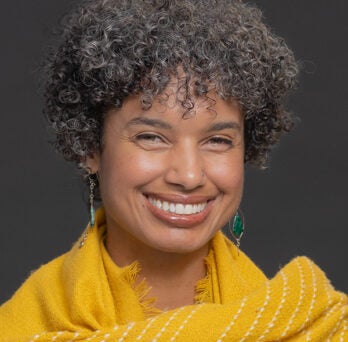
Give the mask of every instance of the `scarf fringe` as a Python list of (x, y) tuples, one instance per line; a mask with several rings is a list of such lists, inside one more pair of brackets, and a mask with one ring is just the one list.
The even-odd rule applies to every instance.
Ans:
[(348, 341), (348, 300), (345, 295), (333, 290), (323, 272), (307, 258), (300, 257), (295, 259), (281, 269), (271, 280), (267, 280), (252, 262), (241, 252), (237, 259), (231, 244), (220, 232), (213, 238), (211, 252), (206, 259), (207, 276), (197, 283), (197, 300), (203, 304), (185, 306), (159, 314), (155, 317), (145, 317), (159, 311), (154, 306), (155, 298), (148, 298), (151, 288), (142, 280), (140, 264), (136, 263), (120, 268), (104, 255), (102, 242), (104, 221), (100, 220), (102, 212), (96, 214), (97, 229), (90, 230), (83, 249), (75, 249), (42, 267), (31, 276), (10, 301), (0, 307), (0, 341), (12, 342), (85, 341), (98, 342), (103, 341), (175, 341), (179, 342), (196, 341), (205, 342), (220, 341), (241, 342), (270, 341), (309, 341), (313, 342), (332, 341)]
[(213, 301), (212, 287), (211, 283), (212, 279), (211, 280), (212, 270), (212, 266), (214, 262), (214, 254), (212, 249), (205, 259), (206, 268), (207, 272), (205, 277), (199, 280), (196, 284), (196, 295), (194, 299), (196, 304), (207, 303), (212, 303)]
[(151, 287), (147, 283), (145, 279), (144, 279), (139, 282), (137, 282), (139, 274), (141, 270), (141, 266), (138, 262), (134, 262), (124, 270), (123, 276), (124, 280), (129, 284), (134, 291), (139, 303), (147, 317), (151, 317), (162, 313), (162, 310), (155, 307), (155, 302), (156, 304), (157, 298), (155, 297), (148, 297), (149, 291), (150, 293)]

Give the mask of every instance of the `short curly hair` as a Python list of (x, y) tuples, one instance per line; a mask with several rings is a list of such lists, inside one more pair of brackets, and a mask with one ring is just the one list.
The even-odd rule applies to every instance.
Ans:
[(132, 94), (140, 94), (143, 108), (150, 108), (154, 97), (163, 93), (172, 77), (180, 78), (180, 101), (187, 112), (194, 110), (194, 96), (207, 96), (212, 87), (222, 99), (237, 99), (243, 111), (245, 124), (245, 161), (261, 167), (265, 166), (269, 152), (283, 134), (292, 128), (294, 120), (285, 107), (286, 95), (296, 86), (298, 69), (293, 53), (282, 39), (273, 34), (263, 22), (260, 10), (239, 0), (88, 0), (83, 2), (64, 19), (58, 47), (48, 57), (46, 62), (45, 113), (55, 134), (54, 145), (66, 160), (73, 161), (81, 166), (85, 159), (101, 148), (104, 115), (110, 108), (120, 108), (125, 98)]

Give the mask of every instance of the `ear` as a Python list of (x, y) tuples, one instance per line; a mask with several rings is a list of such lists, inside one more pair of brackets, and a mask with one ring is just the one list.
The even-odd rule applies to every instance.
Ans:
[(84, 163), (86, 167), (86, 168), (90, 174), (94, 174), (98, 172), (100, 167), (100, 154), (97, 152), (91, 155), (86, 157)]

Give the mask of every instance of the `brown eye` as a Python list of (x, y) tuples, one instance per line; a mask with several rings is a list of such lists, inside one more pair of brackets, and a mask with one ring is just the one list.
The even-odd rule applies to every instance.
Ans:
[(220, 152), (224, 152), (228, 151), (234, 147), (234, 141), (230, 138), (223, 136), (211, 136), (205, 140), (205, 142), (203, 146), (205, 150), (218, 153)]
[(140, 133), (142, 134), (138, 134), (135, 138), (137, 141), (141, 141), (149, 143), (160, 143), (164, 142), (162, 138), (158, 135), (151, 133)]
[(167, 139), (161, 135), (157, 133), (149, 132), (141, 132), (143, 133), (139, 133), (132, 138), (133, 142), (139, 147), (145, 150), (150, 151), (159, 151), (166, 150), (170, 145)]
[(218, 137), (213, 137), (211, 138), (210, 138), (208, 142), (212, 144), (218, 145), (222, 145), (233, 146), (233, 144), (232, 140), (226, 138)]

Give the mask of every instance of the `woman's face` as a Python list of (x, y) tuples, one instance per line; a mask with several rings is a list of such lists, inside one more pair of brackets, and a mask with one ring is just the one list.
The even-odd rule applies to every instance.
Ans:
[(102, 152), (88, 159), (87, 163), (94, 172), (98, 172), (102, 200), (106, 215), (108, 235), (113, 236), (118, 245), (130, 250), (141, 250), (147, 248), (164, 252), (179, 253), (189, 253), (208, 246), (209, 241), (237, 210), (241, 199), (243, 187), (244, 161), (243, 121), (239, 105), (235, 102), (226, 102), (215, 94), (209, 94), (210, 100), (203, 98), (195, 98), (195, 112), (183, 118), (184, 108), (176, 100), (176, 86), (166, 89), (169, 96), (165, 102), (156, 97), (150, 110), (142, 110), (139, 96), (131, 96), (124, 103), (121, 109), (112, 110), (105, 116)]

